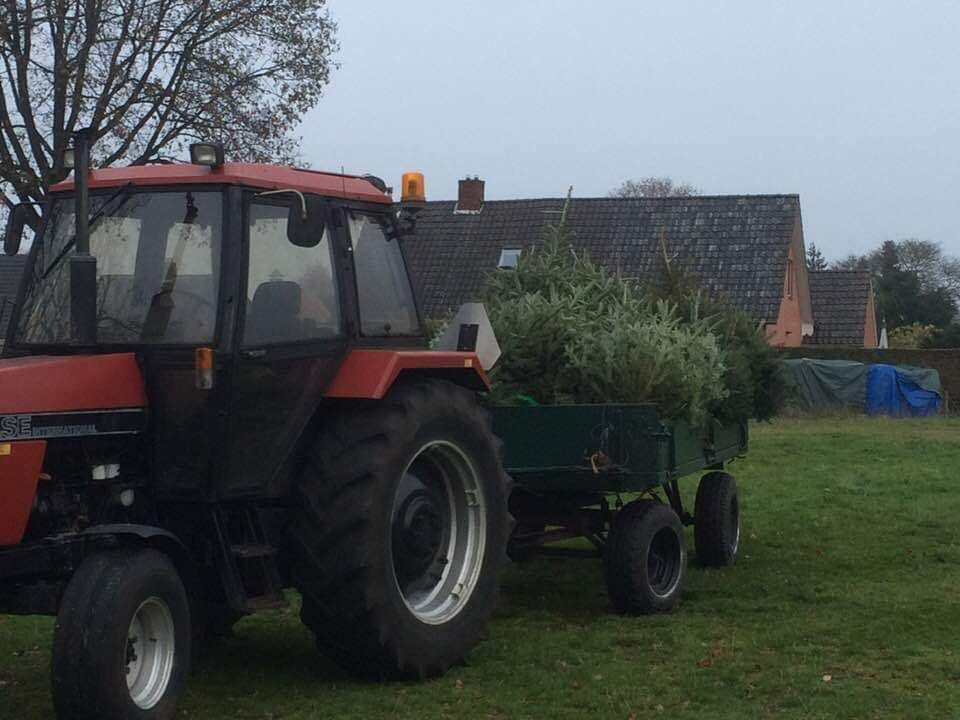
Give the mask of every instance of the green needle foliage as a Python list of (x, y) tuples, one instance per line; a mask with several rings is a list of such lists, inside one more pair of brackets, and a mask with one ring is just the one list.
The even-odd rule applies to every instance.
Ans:
[(710, 300), (690, 281), (666, 267), (663, 281), (648, 288), (603, 268), (573, 248), (565, 216), (559, 224), (545, 227), (541, 246), (527, 250), (512, 271), (499, 271), (489, 274), (482, 297), (503, 352), (493, 376), (492, 403), (512, 403), (519, 395), (543, 404), (626, 402), (656, 402), (663, 416), (705, 426), (710, 418), (726, 421), (752, 416), (765, 419), (776, 414), (783, 400), (783, 376), (775, 352), (766, 344), (762, 330), (748, 316), (725, 303)]
[(665, 245), (661, 239), (664, 260), (659, 278), (645, 287), (646, 295), (653, 299), (676, 303), (683, 318), (689, 321), (705, 316), (711, 318), (714, 330), (725, 356), (724, 384), (728, 392), (726, 397), (709, 408), (712, 415), (723, 423), (746, 417), (768, 421), (778, 414), (786, 402), (788, 391), (785, 369), (776, 349), (767, 342), (765, 327), (739, 308), (722, 298), (710, 298), (701, 288), (696, 279), (670, 265)]

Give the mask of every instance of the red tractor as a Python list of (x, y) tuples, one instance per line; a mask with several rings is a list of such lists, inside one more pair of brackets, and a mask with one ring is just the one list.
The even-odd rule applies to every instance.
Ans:
[[(484, 633), (495, 599), (509, 531), (508, 484), (494, 436), (476, 397), (488, 382), (465, 326), (466, 345), (449, 352), (427, 350), (400, 243), (422, 198), (422, 176), (404, 176), (405, 211), (397, 212), (382, 180), (265, 165), (226, 163), (216, 144), (194, 145), (190, 164), (158, 164), (90, 171), (87, 134), (73, 138), (74, 180), (52, 186), (36, 231), (0, 363), (0, 612), (56, 615), (51, 689), (59, 718), (171, 718), (185, 685), (193, 644), (206, 633), (222, 632), (244, 614), (283, 605), (288, 587), (302, 594), (302, 620), (315, 634), (320, 648), (346, 667), (371, 676), (430, 677), (459, 662)], [(18, 253), (27, 207), (11, 212), (4, 251)]]

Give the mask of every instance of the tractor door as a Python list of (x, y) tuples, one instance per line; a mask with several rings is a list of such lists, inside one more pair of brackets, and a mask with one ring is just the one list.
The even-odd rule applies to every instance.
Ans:
[(290, 203), (300, 203), (300, 198), (293, 193), (261, 197), (251, 194), (246, 203), (244, 242), (245, 267), (242, 271), (244, 289), (237, 328), (238, 351), (234, 369), (230, 414), (229, 453), (219, 487), (220, 498), (282, 495), (293, 463), (296, 445), (341, 362), (347, 345), (349, 311), (343, 306), (343, 275), (338, 257), (344, 254), (342, 229), (335, 226), (340, 210), (310, 217), (317, 244), (304, 248), (289, 241), (287, 231)]

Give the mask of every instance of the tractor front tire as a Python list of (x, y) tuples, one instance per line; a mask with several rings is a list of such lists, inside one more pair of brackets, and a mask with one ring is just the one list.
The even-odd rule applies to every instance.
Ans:
[(173, 563), (162, 553), (148, 549), (131, 548), (103, 552), (88, 557), (74, 574), (63, 596), (55, 624), (52, 666), (52, 691), (57, 717), (64, 720), (172, 720), (187, 679), (191, 650), (191, 618), (187, 594)]
[(615, 515), (607, 540), (605, 566), (608, 594), (616, 611), (622, 614), (648, 614), (673, 610), (679, 601), (686, 572), (687, 554), (682, 524), (678, 516), (669, 506), (656, 501), (643, 499), (629, 502)]
[(484, 637), (496, 600), (510, 526), (507, 479), (500, 462), (499, 445), (474, 394), (445, 381), (422, 380), (395, 386), (381, 402), (329, 419), (310, 450), (301, 471), (297, 514), (292, 525), (292, 539), (299, 556), (294, 568), (295, 582), (303, 597), (301, 619), (314, 631), (320, 649), (341, 665), (362, 675), (383, 678), (434, 676), (463, 661), (469, 650)]
[(735, 478), (726, 472), (710, 472), (702, 478), (699, 484), (695, 503), (694, 536), (698, 563), (710, 567), (719, 567), (733, 565), (739, 549), (740, 535), (740, 511), (738, 487)]

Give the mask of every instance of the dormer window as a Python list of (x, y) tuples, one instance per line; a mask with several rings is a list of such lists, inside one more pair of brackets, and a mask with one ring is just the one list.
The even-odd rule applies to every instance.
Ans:
[(499, 269), (512, 269), (516, 268), (519, 261), (522, 249), (516, 248), (505, 248), (501, 250), (498, 266)]

